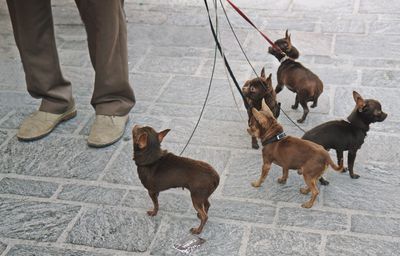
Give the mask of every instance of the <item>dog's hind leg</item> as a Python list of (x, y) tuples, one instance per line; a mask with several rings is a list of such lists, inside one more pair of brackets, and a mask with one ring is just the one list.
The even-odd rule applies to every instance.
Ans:
[[(337, 164), (340, 165), (343, 160), (343, 151), (339, 150), (336, 150), (337, 158)], [(344, 167), (342, 171), (343, 172), (345, 172), (349, 169), (345, 167)]]
[(190, 229), (190, 232), (194, 234), (200, 234), (202, 231), (206, 222), (207, 222), (208, 218), (205, 208), (205, 206), (207, 199), (203, 199), (203, 198), (198, 196), (192, 195), (192, 202), (194, 207), (198, 214), (197, 215), (200, 219), (201, 223), (200, 223), (199, 227)]
[(319, 193), (316, 183), (317, 178), (315, 177), (311, 177), (304, 175), (304, 179), (307, 185), (311, 192), (312, 193), (311, 198), (308, 202), (303, 203), (301, 206), (304, 208), (311, 208), (313, 205)]
[(288, 178), (289, 169), (287, 168), (282, 168), (283, 173), (282, 177), (278, 178), (278, 183), (283, 184), (285, 184)]
[(318, 97), (314, 97), (313, 102), (313, 104), (309, 107), (313, 108), (317, 107), (318, 103)]
[(263, 183), (266, 178), (266, 176), (267, 176), (270, 169), (271, 165), (270, 163), (264, 163), (260, 177), (257, 181), (252, 182), (251, 185), (254, 187), (260, 187), (262, 183)]
[(290, 107), (293, 109), (297, 109), (299, 105), (299, 98), (297, 94), (296, 93), (295, 104)]
[(159, 193), (157, 192), (152, 191), (148, 191), (149, 195), (151, 198), (153, 202), (154, 208), (151, 210), (147, 211), (147, 214), (150, 216), (156, 216), (159, 208), (158, 199), (158, 197)]
[(299, 123), (303, 123), (307, 116), (309, 112), (309, 109), (307, 105), (307, 101), (304, 99), (300, 99), (300, 105), (302, 106), (303, 110), (303, 114), (301, 118), (296, 121)]

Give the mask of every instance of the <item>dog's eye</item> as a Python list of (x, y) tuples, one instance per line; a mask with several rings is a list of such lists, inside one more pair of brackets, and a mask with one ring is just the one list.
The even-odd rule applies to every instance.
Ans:
[(253, 92), (257, 91), (256, 90), (253, 86), (251, 88), (250, 86), (250, 91)]

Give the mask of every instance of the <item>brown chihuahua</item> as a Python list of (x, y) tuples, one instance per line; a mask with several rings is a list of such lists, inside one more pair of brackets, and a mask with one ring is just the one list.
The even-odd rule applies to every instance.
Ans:
[(288, 30), (286, 30), (285, 37), (276, 41), (275, 44), (284, 52), (281, 52), (270, 46), (268, 52), (276, 57), (281, 63), (277, 72), (277, 79), (278, 83), (274, 91), (278, 94), (282, 90), (284, 85), (291, 91), (296, 93), (295, 103), (292, 107), (292, 109), (298, 109), (299, 102), (303, 109), (303, 116), (296, 122), (303, 123), (309, 113), (309, 109), (307, 103), (312, 101), (311, 109), (317, 107), (319, 97), (323, 91), (323, 84), (319, 77), (300, 63), (295, 61), (299, 56), (298, 50), (292, 45), (290, 35), (288, 35)]
[[(387, 117), (386, 113), (382, 111), (381, 105), (377, 100), (371, 99), (363, 99), (361, 95), (355, 91), (353, 91), (353, 97), (356, 104), (354, 109), (347, 119), (347, 121), (341, 120), (330, 121), (322, 124), (308, 131), (303, 135), (303, 139), (312, 141), (322, 146), (327, 150), (332, 149), (336, 149), (338, 163), (343, 162), (343, 152), (348, 150), (348, 169), (351, 178), (356, 179), (360, 177), (358, 174), (355, 174), (353, 169), (356, 156), (358, 149), (360, 149), (369, 130), (369, 125), (372, 123), (384, 121)], [(329, 185), (328, 181), (321, 177), (319, 182), (324, 185)], [(346, 171), (347, 167), (343, 170)]]
[(252, 118), (250, 127), (248, 131), (251, 135), (255, 136), (261, 139), (263, 147), (262, 153), (263, 161), (262, 172), (260, 178), (256, 181), (251, 183), (253, 187), (258, 187), (263, 183), (267, 176), (272, 163), (282, 166), (283, 174), (278, 180), (279, 183), (284, 184), (288, 177), (288, 173), (289, 169), (294, 169), (299, 171), (303, 176), (307, 187), (299, 189), (302, 194), (308, 194), (311, 190), (312, 196), (308, 202), (303, 203), (301, 207), (308, 208), (312, 207), (316, 198), (319, 193), (316, 182), (329, 165), (336, 171), (341, 171), (343, 167), (343, 162), (338, 166), (333, 162), (328, 153), (323, 147), (313, 142), (290, 136), (286, 136), (281, 125), (277, 121), (268, 107), (263, 100), (261, 112), (254, 108), (252, 110), (254, 118)]
[[(257, 110), (261, 109), (262, 100), (264, 99), (269, 107), (274, 114), (274, 118), (278, 118), (280, 111), (280, 103), (276, 99), (276, 94), (272, 86), (271, 74), (266, 78), (264, 67), (261, 72), (261, 76), (245, 82), (244, 86), (242, 87), (242, 91), (250, 107), (247, 111), (248, 115), (248, 120), (249, 124), (252, 116), (251, 108), (256, 108)], [(256, 149), (260, 148), (257, 141), (257, 138), (253, 136), (252, 139), (252, 148)]]
[(204, 162), (178, 156), (161, 149), (161, 143), (163, 139), (170, 130), (167, 129), (158, 133), (151, 127), (141, 127), (136, 125), (132, 130), (134, 156), (133, 158), (137, 166), (138, 175), (142, 183), (147, 190), (154, 204), (154, 209), (147, 211), (148, 215), (153, 216), (157, 214), (159, 208), (158, 201), (159, 192), (172, 188), (177, 188), (179, 187), (186, 188), (190, 191), (193, 205), (198, 214), (197, 215), (201, 222), (199, 227), (190, 230), (193, 234), (197, 234), (201, 233), (208, 218), (208, 210), (210, 206), (208, 199), (215, 190), (219, 184), (219, 176), (212, 166)]

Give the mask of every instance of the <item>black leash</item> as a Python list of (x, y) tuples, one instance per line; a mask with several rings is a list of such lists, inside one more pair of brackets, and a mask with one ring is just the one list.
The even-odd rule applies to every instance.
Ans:
[[(202, 109), (196, 124), (186, 144), (182, 150), (179, 155), (181, 156), (184, 152), (188, 146), (192, 139), (197, 129), (203, 115), (209, 96), (211, 89), (214, 76), (215, 72), (216, 63), (217, 55), (217, 44), (215, 45), (214, 56), (212, 72), (210, 79), (208, 88), (207, 92), (206, 97), (203, 104)], [(217, 6), (215, 1), (216, 21), (216, 29), (218, 32), (218, 25)], [(211, 19), (209, 11), (208, 13), (210, 21), (211, 23)], [(207, 9), (208, 11), (208, 7), (207, 5)]]
[[(247, 110), (251, 107), (249, 105), (247, 101), (247, 100), (243, 94), (243, 93), (235, 76), (234, 75), (229, 63), (226, 57), (223, 53), (222, 48), (218, 39), (217, 34), (214, 28), (214, 26), (211, 19), (210, 11), (208, 5), (207, 0), (204, 0), (205, 5), (208, 16), (210, 26), (215, 42), (220, 53), (222, 58), (223, 58), (224, 62), (229, 74), (241, 96), (243, 100), (245, 106)], [(215, 0), (214, 1), (215, 5), (216, 4)], [(216, 15), (217, 16), (218, 16), (217, 12)]]

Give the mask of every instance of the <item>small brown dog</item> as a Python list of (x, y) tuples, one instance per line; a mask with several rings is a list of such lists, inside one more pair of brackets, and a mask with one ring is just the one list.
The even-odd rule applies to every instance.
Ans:
[[(261, 76), (259, 78), (255, 78), (251, 80), (246, 81), (243, 87), (242, 86), (242, 91), (248, 103), (250, 108), (247, 110), (249, 123), (252, 116), (251, 108), (255, 108), (259, 111), (261, 108), (263, 98), (268, 106), (272, 111), (275, 118), (278, 118), (280, 111), (280, 103), (276, 99), (276, 94), (272, 86), (272, 78), (271, 80), (272, 73), (267, 78), (265, 74), (265, 69), (263, 68), (261, 72)], [(260, 148), (257, 141), (257, 138), (253, 136), (252, 139), (252, 148), (256, 149)]]
[(152, 127), (141, 127), (137, 125), (132, 129), (134, 157), (133, 158), (136, 164), (139, 177), (142, 183), (147, 190), (154, 204), (154, 209), (147, 211), (148, 215), (153, 216), (157, 214), (159, 208), (158, 201), (159, 192), (172, 188), (186, 188), (190, 191), (193, 205), (201, 222), (200, 226), (189, 230), (194, 234), (200, 234), (208, 218), (208, 210), (210, 206), (208, 199), (215, 190), (219, 184), (219, 176), (212, 166), (204, 162), (178, 156), (161, 149), (161, 143), (163, 139), (170, 130), (168, 129), (158, 133)]
[(323, 91), (323, 84), (319, 77), (300, 63), (295, 61), (299, 56), (298, 50), (292, 45), (290, 36), (286, 29), (285, 37), (276, 41), (275, 43), (285, 54), (276, 50), (276, 49), (270, 46), (268, 52), (276, 57), (281, 63), (277, 72), (277, 77), (278, 83), (275, 89), (277, 94), (282, 90), (284, 85), (291, 91), (296, 93), (295, 103), (292, 107), (292, 109), (298, 109), (299, 102), (303, 109), (303, 116), (296, 122), (303, 123), (309, 113), (309, 109), (307, 103), (312, 101), (311, 109), (317, 107), (319, 97)]
[(252, 110), (254, 117), (251, 122), (251, 125), (248, 131), (251, 135), (258, 137), (262, 140), (263, 150), (262, 149), (263, 163), (262, 172), (260, 177), (257, 181), (252, 182), (252, 186), (259, 187), (266, 178), (270, 169), (272, 162), (282, 167), (283, 175), (278, 180), (278, 182), (284, 184), (288, 177), (288, 173), (289, 169), (294, 169), (303, 175), (307, 187), (299, 189), (302, 194), (307, 194), (311, 191), (312, 195), (311, 200), (301, 205), (305, 208), (312, 207), (316, 198), (319, 193), (316, 183), (328, 166), (330, 166), (337, 171), (341, 171), (343, 167), (343, 162), (338, 166), (334, 164), (327, 151), (321, 146), (313, 142), (290, 136), (286, 136), (281, 125), (277, 122), (268, 106), (263, 101), (262, 112), (254, 108)]

